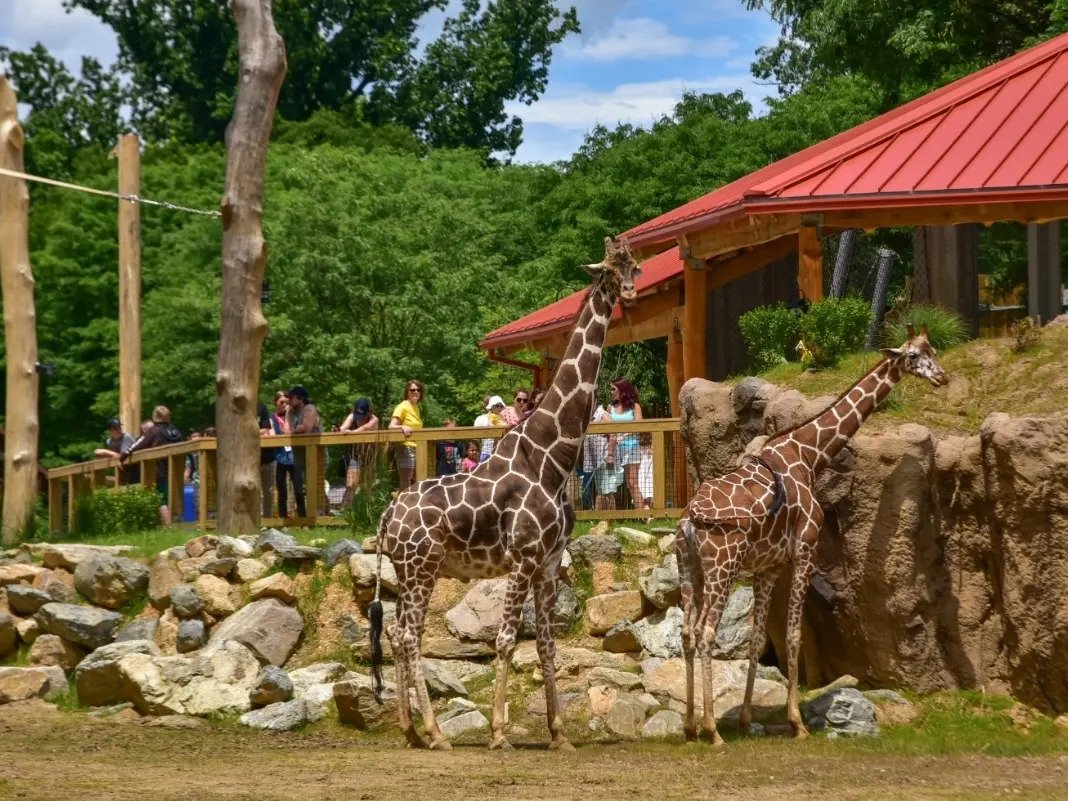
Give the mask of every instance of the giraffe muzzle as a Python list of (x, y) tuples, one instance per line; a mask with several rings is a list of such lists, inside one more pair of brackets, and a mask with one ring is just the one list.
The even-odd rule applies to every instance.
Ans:
[(633, 306), (637, 298), (637, 292), (632, 288), (625, 288), (621, 291), (620, 296), (621, 302), (623, 306), (629, 307)]

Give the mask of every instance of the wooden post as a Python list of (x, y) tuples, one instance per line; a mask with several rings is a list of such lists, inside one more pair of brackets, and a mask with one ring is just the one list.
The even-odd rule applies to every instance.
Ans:
[(262, 312), (260, 296), (267, 256), (262, 230), (265, 164), (275, 108), (286, 69), (285, 45), (274, 27), (271, 0), (233, 0), (238, 33), (239, 77), (234, 113), (226, 132), (227, 162), (222, 210), (222, 293), (221, 326), (216, 379), (216, 422), (218, 433), (218, 531), (236, 535), (258, 532), (261, 510), (259, 461), (260, 444), (256, 413), (261, 361), (261, 350), (267, 324)]
[(823, 298), (823, 258), (822, 245), (819, 235), (819, 230), (816, 225), (804, 224), (800, 227), (799, 239), (798, 286), (805, 298), (811, 302), (815, 302)]
[(685, 263), (684, 274), (684, 290), (685, 294), (682, 349), (683, 353), (683, 376), (685, 380), (696, 377), (703, 378), (707, 377), (707, 364), (706, 345), (709, 272), (703, 260), (690, 257), (687, 253), (689, 249), (684, 239), (678, 244)]
[(49, 509), (49, 533), (52, 534), (63, 530), (63, 500), (62, 496), (64, 486), (66, 482), (61, 478), (50, 478), (49, 483), (49, 493), (48, 497)]
[[(125, 432), (136, 432), (140, 430), (141, 418), (141, 254), (140, 204), (120, 199), (118, 212), (119, 224), (119, 372), (120, 418)], [(121, 195), (140, 195), (140, 159), (139, 140), (137, 134), (127, 134), (120, 137), (116, 150), (118, 158), (118, 190)]]
[[(671, 417), (681, 418), (681, 408), (679, 396), (684, 380), (684, 375), (681, 332), (677, 329), (667, 337), (667, 380), (669, 389)], [(676, 443), (674, 439), (670, 451), (672, 458), (669, 468), (672, 472), (672, 489), (671, 498), (677, 506), (684, 506), (689, 498), (688, 484), (689, 482), (685, 457), (679, 458), (680, 450), (674, 446)]]
[[(28, 192), (25, 180), (0, 176), (0, 281), (2, 288), (6, 357), (6, 408), (4, 462), (4, 485), (0, 539), (5, 547), (18, 544), (27, 527), (33, 523), (35, 510), (38, 452), (38, 390), (36, 325), (33, 276), (28, 253)], [(6, 78), (0, 74), (0, 167), (19, 172), (24, 170), (23, 148), (24, 134), (17, 117), (17, 99)]]
[(1028, 315), (1039, 320), (1044, 325), (1061, 313), (1062, 291), (1060, 276), (1060, 221), (1056, 220), (1045, 224), (1031, 223), (1027, 225), (1028, 257)]
[(667, 473), (671, 468), (666, 459), (666, 431), (653, 431), (652, 437), (653, 485), (653, 496), (652, 507), (656, 510), (661, 510), (667, 507)]

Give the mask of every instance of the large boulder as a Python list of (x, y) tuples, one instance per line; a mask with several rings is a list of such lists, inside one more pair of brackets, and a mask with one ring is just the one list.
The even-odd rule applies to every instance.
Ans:
[(253, 553), (258, 554), (276, 550), (281, 547), (294, 546), (298, 544), (295, 538), (276, 529), (268, 529), (260, 534), (253, 545)]
[[(503, 618), (507, 584), (507, 578), (481, 580), (474, 584), (461, 601), (446, 613), (446, 624), (449, 632), (461, 640), (474, 640), (488, 643), (495, 642)], [(554, 631), (558, 634), (568, 630), (577, 618), (579, 611), (579, 603), (574, 591), (567, 585), (561, 583), (558, 587), (553, 620)], [(536, 618), (533, 597), (528, 597), (524, 605), (518, 635), (524, 637), (536, 637)]]
[(44, 569), (34, 577), (32, 587), (46, 593), (53, 601), (61, 603), (74, 603), (78, 601), (78, 593), (75, 587), (73, 574), (66, 570), (59, 568), (53, 569)]
[(362, 554), (362, 548), (360, 544), (351, 539), (341, 539), (326, 547), (323, 551), (323, 558), (328, 567), (332, 567), (354, 554)]
[(198, 619), (189, 619), (180, 621), (176, 638), (176, 651), (180, 654), (189, 653), (203, 647), (207, 640), (207, 630), (203, 621)]
[[(581, 608), (577, 595), (569, 584), (558, 582), (553, 613), (553, 632), (558, 635), (563, 634), (570, 630), (578, 619), (581, 612)], [(532, 593), (525, 602), (522, 613), (519, 634), (523, 637), (535, 638), (537, 634), (536, 613), (534, 598)]]
[(195, 581), (194, 586), (196, 594), (207, 613), (217, 618), (225, 617), (236, 612), (240, 604), (239, 594), (225, 579), (209, 574), (201, 574)]
[(664, 557), (661, 565), (655, 566), (639, 578), (639, 585), (642, 596), (658, 609), (665, 609), (679, 604), (681, 600), (680, 575), (675, 555), (669, 554)]
[(348, 671), (345, 665), (339, 662), (320, 662), (298, 669), (290, 671), (288, 675), (295, 697), (302, 697), (313, 687), (324, 684), (332, 684), (342, 679)]
[(753, 621), (754, 599), (752, 588), (747, 586), (736, 589), (730, 596), (722, 614), (717, 629), (716, 639), (712, 654), (713, 658), (726, 660), (748, 658), (750, 641), (753, 635)]
[(264, 598), (276, 598), (287, 604), (292, 605), (296, 603), (297, 597), (296, 587), (292, 579), (284, 573), (279, 572), (260, 579), (252, 583), (249, 589), (251, 600), (257, 600)]
[(450, 717), (440, 723), (441, 730), (450, 741), (458, 739), (468, 734), (485, 731), (490, 728), (490, 722), (479, 710), (472, 710)]
[(643, 650), (652, 656), (666, 658), (680, 656), (682, 652), (681, 631), (683, 617), (681, 608), (675, 606), (659, 611), (631, 625), (634, 635)]
[(604, 634), (620, 621), (636, 621), (641, 618), (643, 609), (641, 594), (637, 591), (630, 590), (610, 593), (591, 597), (586, 602), (585, 615), (590, 633), (596, 635)]
[(37, 698), (43, 698), (49, 694), (51, 687), (48, 674), (43, 668), (0, 667), (0, 705)]
[(11, 584), (6, 589), (7, 599), (9, 607), (13, 613), (23, 616), (32, 616), (45, 604), (54, 601), (47, 593), (22, 584)]
[(243, 583), (252, 582), (260, 578), (266, 573), (268, 569), (266, 565), (258, 559), (250, 558), (244, 558), (238, 560), (234, 570), (234, 577), (239, 581)]
[(99, 557), (115, 557), (134, 549), (130, 546), (106, 546), (75, 544), (51, 544), (44, 547), (41, 552), (43, 568), (60, 568), (73, 572), (84, 562)]
[(144, 565), (134, 560), (115, 556), (96, 556), (80, 563), (74, 571), (75, 586), (80, 593), (96, 605), (111, 609), (118, 609), (135, 595), (146, 590), (149, 578), (149, 569)]
[(876, 706), (858, 690), (854, 688), (842, 688), (833, 690), (801, 705), (802, 716), (806, 726), (815, 731), (825, 730), (837, 736), (870, 736), (879, 734), (879, 727), (876, 721)]
[(231, 558), (238, 560), (251, 557), (254, 551), (253, 545), (240, 539), (230, 536), (220, 535), (217, 540), (216, 549), (217, 558)]
[(118, 663), (124, 694), (141, 714), (156, 715), (183, 714), (202, 716), (214, 713), (246, 712), (250, 707), (249, 693), (258, 678), (260, 666), (255, 656), (243, 644), (230, 640), (208, 654), (203, 651), (191, 657), (173, 656), (156, 656), (140, 653), (124, 655)]
[(601, 562), (618, 562), (622, 557), (622, 546), (616, 538), (607, 534), (595, 534), (591, 533), (575, 539), (568, 544), (567, 549), (573, 558), (582, 560), (589, 564)]
[(204, 610), (204, 605), (194, 586), (185, 584), (179, 584), (170, 591), (170, 609), (178, 619), (182, 620), (199, 618)]
[(289, 731), (298, 727), (320, 719), (323, 713), (321, 706), (309, 703), (301, 699), (276, 703), (242, 714), (239, 719), (240, 723), (249, 727), (271, 731)]
[(14, 618), (6, 612), (0, 611), (0, 658), (5, 657), (15, 649), (18, 639), (18, 633)]
[(36, 618), (44, 631), (91, 650), (110, 643), (120, 620), (119, 614), (101, 608), (69, 604), (50, 603), (44, 605), (37, 613)]
[(182, 584), (184, 578), (175, 561), (169, 557), (167, 553), (160, 553), (153, 560), (149, 571), (148, 590), (149, 601), (156, 608), (162, 612), (170, 603), (171, 599), (170, 595), (173, 588)]
[(140, 640), (153, 640), (159, 624), (159, 618), (143, 618), (134, 620), (119, 629), (115, 637), (115, 642), (122, 642)]
[(45, 569), (37, 565), (17, 563), (0, 565), (0, 586), (8, 586), (14, 584), (31, 584), (39, 574), (43, 573)]
[(358, 680), (346, 680), (333, 685), (334, 699), (338, 714), (339, 722), (344, 725), (352, 726), (360, 730), (366, 730), (380, 723), (383, 717), (384, 705), (376, 699), (372, 690), (367, 682)]
[(118, 662), (127, 655), (136, 653), (159, 657), (160, 652), (156, 645), (148, 640), (133, 640), (109, 644), (95, 650), (83, 659), (75, 668), (75, 683), (80, 703), (89, 706), (102, 706), (120, 703), (126, 701)]
[(294, 685), (288, 674), (282, 668), (272, 665), (268, 665), (262, 668), (253, 687), (250, 692), (250, 701), (253, 706), (264, 706), (284, 702), (293, 697)]
[(436, 698), (447, 698), (457, 696), (467, 696), (467, 690), (463, 683), (453, 672), (445, 662), (440, 660), (424, 659), (422, 663), (422, 673), (427, 685), (430, 696)]
[(252, 602), (214, 627), (204, 652), (210, 654), (227, 642), (234, 641), (242, 643), (264, 664), (283, 665), (296, 648), (304, 627), (303, 619), (297, 610), (272, 597)]
[[(469, 659), (492, 656), (496, 653), (494, 645), (488, 642), (467, 640), (461, 640), (451, 636), (427, 636), (422, 639), (422, 655), (427, 657), (452, 660)], [(361, 639), (367, 638), (365, 631)]]
[[(358, 596), (370, 600), (375, 586), (377, 567), (379, 558), (377, 554), (351, 554), (348, 562), (354, 586)], [(399, 591), (399, 580), (395, 569), (389, 558), (383, 555), (381, 559), (381, 586), (382, 590), (394, 595)]]
[(28, 663), (32, 666), (59, 666), (65, 671), (71, 671), (84, 657), (83, 650), (61, 638), (51, 634), (46, 634), (38, 637), (30, 648), (28, 655)]

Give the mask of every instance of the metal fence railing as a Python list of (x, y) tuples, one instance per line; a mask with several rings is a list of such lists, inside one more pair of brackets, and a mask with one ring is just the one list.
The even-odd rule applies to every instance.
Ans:
[[(407, 437), (396, 431), (271, 436), (262, 438), (263, 448), (291, 448), (302, 456), (306, 514), (297, 517), (296, 494), (291, 480), (286, 476), (286, 509), (278, 509), (279, 493), (273, 492), (271, 514), (262, 518), (265, 525), (317, 526), (342, 524), (345, 509), (371, 486), (388, 491), (396, 488), (398, 481), (393, 456), (398, 445), (408, 439), (416, 444), (415, 480), (436, 476), (438, 444), (455, 442), (462, 451), (467, 441), (497, 440), (508, 432), (499, 428), (425, 428)], [(591, 425), (569, 485), (570, 494), (580, 519), (636, 519), (678, 516), (692, 493), (678, 418), (646, 420), (624, 424), (600, 423)], [(135, 452), (121, 469), (117, 458), (99, 459), (48, 470), (49, 527), (52, 532), (72, 531), (79, 499), (95, 490), (104, 488), (119, 491), (125, 486), (136, 485), (166, 489), (173, 522), (203, 529), (214, 529), (217, 512), (217, 439), (205, 438)], [(157, 471), (166, 463), (166, 480), (157, 482)], [(353, 458), (361, 465), (357, 474), (352, 467)]]

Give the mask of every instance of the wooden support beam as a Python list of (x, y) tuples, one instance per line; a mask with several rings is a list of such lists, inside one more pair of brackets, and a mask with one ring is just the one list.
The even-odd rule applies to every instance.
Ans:
[[(4, 322), (6, 362), (6, 398), (2, 520), (0, 540), (4, 546), (17, 545), (34, 521), (35, 517), (39, 422), (36, 325), (33, 275), (28, 252), (28, 222), (29, 198), (26, 183), (22, 178), (0, 177), (0, 277)], [(24, 133), (18, 121), (16, 96), (6, 78), (0, 74), (0, 167), (20, 173), (24, 171)]]
[(226, 132), (227, 158), (224, 194), (222, 200), (222, 298), (216, 380), (216, 421), (218, 433), (218, 531), (234, 535), (258, 533), (261, 514), (261, 494), (259, 464), (260, 444), (256, 413), (263, 341), (268, 326), (261, 307), (261, 292), (268, 254), (262, 228), (266, 158), (277, 101), (286, 71), (285, 47), (273, 21), (271, 0), (232, 0), (238, 35), (239, 78), (233, 116)]
[(670, 412), (672, 417), (680, 417), (679, 393), (684, 382), (684, 370), (682, 348), (682, 335), (680, 323), (681, 315), (675, 321), (672, 332), (667, 337), (667, 358), (666, 371), (670, 402)]
[(706, 344), (709, 272), (705, 267), (704, 260), (691, 255), (693, 246), (682, 236), (679, 245), (684, 261), (684, 296), (685, 300), (683, 326), (683, 363), (684, 379), (707, 376)]
[(1013, 221), (1023, 223), (1041, 223), (1068, 217), (1068, 200), (1055, 201), (991, 203), (942, 207), (922, 207), (878, 209), (857, 209), (822, 212), (823, 227), (846, 228), (854, 227), (869, 230), (878, 228), (921, 225), (934, 226), (974, 223), (988, 224), (1003, 221)]
[(1039, 320), (1044, 325), (1060, 314), (1062, 302), (1060, 236), (1060, 220), (1044, 224), (1032, 223), (1028, 225), (1027, 237), (1028, 245), (1028, 315)]
[(823, 254), (819, 228), (815, 225), (806, 224), (801, 226), (799, 233), (798, 244), (799, 261), (798, 266), (798, 287), (806, 299), (813, 302), (823, 299)]
[[(120, 417), (124, 431), (135, 432), (139, 430), (141, 419), (142, 352), (141, 343), (141, 249), (140, 204), (120, 199), (118, 210), (119, 280), (119, 405)], [(115, 151), (118, 159), (118, 192), (125, 195), (140, 195), (140, 160), (139, 139), (136, 134), (127, 134), (120, 137)]]
[(719, 223), (705, 230), (686, 235), (691, 257), (705, 259), (772, 241), (797, 231), (801, 224), (801, 216), (795, 213), (789, 214), (765, 214), (757, 216), (740, 216)]

